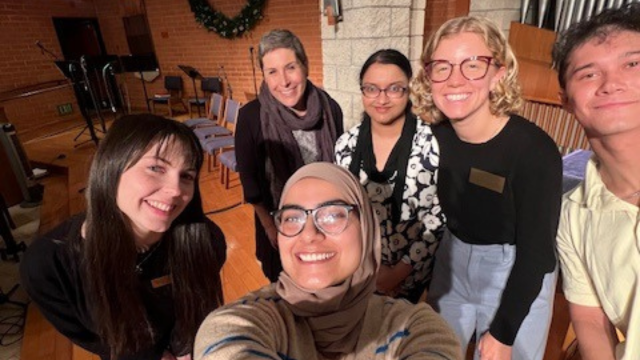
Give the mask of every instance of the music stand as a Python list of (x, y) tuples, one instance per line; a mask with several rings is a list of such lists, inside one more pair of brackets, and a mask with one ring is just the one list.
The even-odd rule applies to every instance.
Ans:
[[(200, 106), (195, 80), (197, 79), (201, 81), (202, 81), (202, 75), (194, 68), (190, 66), (186, 65), (178, 65), (178, 69), (179, 68), (184, 72), (191, 78), (194, 90), (195, 95), (196, 105), (198, 109), (198, 115), (199, 119), (201, 117)], [(191, 112), (191, 108), (190, 107), (189, 112)]]
[(151, 71), (155, 71), (158, 69), (158, 65), (154, 55), (128, 55), (126, 56), (121, 56), (120, 59), (123, 68), (125, 72), (135, 72), (139, 73), (141, 81), (143, 88), (145, 101), (148, 111), (151, 112), (145, 81), (142, 72)]
[[(96, 134), (93, 122), (87, 111), (83, 90), (80, 83), (85, 80), (77, 80), (75, 73), (81, 65), (76, 61), (66, 61), (58, 60), (53, 62), (63, 75), (70, 80), (73, 86), (80, 112), (86, 122), (86, 126), (82, 130), (74, 139), (74, 141), (87, 130), (89, 131), (91, 140), (87, 140), (94, 142), (97, 147), (99, 140)], [(77, 147), (84, 143), (76, 144)]]

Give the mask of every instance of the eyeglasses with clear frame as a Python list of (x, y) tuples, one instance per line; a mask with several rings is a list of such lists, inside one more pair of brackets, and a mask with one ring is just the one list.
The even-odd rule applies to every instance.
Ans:
[(468, 80), (478, 80), (484, 78), (488, 72), (489, 66), (492, 64), (499, 67), (500, 65), (494, 62), (494, 58), (489, 56), (472, 56), (457, 64), (452, 63), (446, 60), (433, 60), (425, 64), (425, 72), (430, 80), (435, 83), (445, 82), (449, 79), (455, 66), (459, 66), (462, 76)]
[(292, 237), (296, 236), (302, 232), (306, 224), (309, 214), (311, 214), (314, 224), (319, 230), (325, 234), (334, 236), (342, 233), (346, 229), (349, 222), (349, 213), (358, 207), (352, 204), (339, 204), (328, 204), (322, 205), (314, 209), (306, 209), (296, 206), (286, 206), (278, 210), (270, 213), (274, 219), (277, 231), (281, 234), (287, 237)]
[(360, 88), (363, 95), (368, 98), (377, 98), (381, 93), (385, 93), (387, 97), (392, 98), (401, 98), (407, 91), (407, 87), (395, 84), (383, 89), (377, 87), (373, 85), (364, 85)]

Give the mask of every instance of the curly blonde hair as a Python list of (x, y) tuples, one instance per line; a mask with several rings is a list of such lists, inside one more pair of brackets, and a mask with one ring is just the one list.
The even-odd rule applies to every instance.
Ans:
[(432, 56), (440, 42), (446, 37), (466, 32), (476, 33), (483, 38), (493, 57), (498, 64), (505, 67), (506, 73), (504, 77), (500, 79), (494, 90), (490, 94), (490, 110), (492, 114), (501, 116), (510, 113), (518, 113), (523, 103), (521, 96), (520, 86), (517, 79), (518, 71), (518, 65), (514, 54), (505, 37), (493, 22), (484, 18), (472, 16), (453, 18), (443, 24), (436, 32), (432, 34), (425, 46), (421, 59), (421, 67), (415, 77), (411, 82), (411, 97), (413, 104), (413, 112), (429, 123), (434, 124), (444, 119), (445, 115), (435, 106), (432, 96), (431, 82), (425, 72), (424, 65), (432, 60)]

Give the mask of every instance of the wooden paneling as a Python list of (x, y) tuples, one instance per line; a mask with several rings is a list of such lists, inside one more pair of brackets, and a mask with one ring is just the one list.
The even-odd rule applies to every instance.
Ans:
[(522, 88), (524, 97), (528, 99), (551, 104), (560, 104), (559, 93), (560, 89), (557, 79), (557, 74), (552, 68), (551, 52), (556, 36), (555, 32), (512, 21), (509, 34), (509, 42), (515, 54), (520, 66), (519, 78)]
[(566, 111), (559, 105), (531, 100), (527, 100), (523, 108), (521, 115), (533, 122), (545, 131), (557, 144), (561, 154), (565, 155), (577, 149), (589, 149), (590, 145), (583, 129), (574, 116)]

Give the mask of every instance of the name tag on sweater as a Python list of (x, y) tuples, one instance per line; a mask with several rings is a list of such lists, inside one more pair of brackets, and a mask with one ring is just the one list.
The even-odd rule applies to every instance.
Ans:
[(172, 280), (170, 275), (166, 275), (151, 280), (152, 287), (155, 289), (156, 288), (162, 287), (168, 285), (172, 283)]
[(475, 168), (471, 168), (469, 178), (469, 182), (471, 183), (490, 190), (499, 193), (503, 193), (505, 182), (506, 181), (504, 177), (482, 170)]

